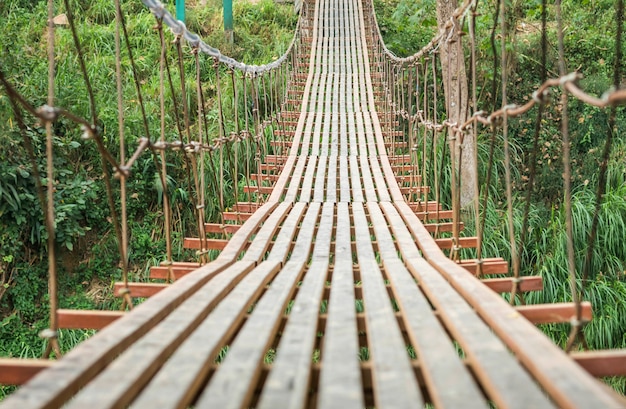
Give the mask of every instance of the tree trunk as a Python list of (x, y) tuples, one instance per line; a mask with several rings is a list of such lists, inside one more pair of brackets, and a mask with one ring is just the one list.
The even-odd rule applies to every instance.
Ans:
[[(448, 120), (461, 126), (467, 119), (468, 105), (468, 88), (463, 49), (458, 32), (461, 28), (457, 28), (452, 36), (444, 40), (440, 47), (440, 51), (446, 110)], [(468, 134), (461, 140), (460, 135), (457, 135), (455, 162), (457, 171), (460, 163), (460, 179), (461, 184), (460, 197), (461, 208), (471, 204), (476, 194), (475, 187), (476, 173), (474, 155), (474, 139), (472, 134)], [(458, 5), (458, 0), (437, 0), (437, 18), (439, 28), (444, 27), (449, 20)]]

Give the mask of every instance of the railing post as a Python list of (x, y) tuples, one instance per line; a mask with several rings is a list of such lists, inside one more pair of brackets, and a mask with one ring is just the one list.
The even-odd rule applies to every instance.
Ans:
[(233, 17), (232, 0), (223, 0), (223, 8), (224, 28), (224, 32), (227, 43), (232, 44), (234, 40), (233, 37)]
[(184, 24), (185, 20), (185, 0), (176, 0), (176, 19), (182, 21)]

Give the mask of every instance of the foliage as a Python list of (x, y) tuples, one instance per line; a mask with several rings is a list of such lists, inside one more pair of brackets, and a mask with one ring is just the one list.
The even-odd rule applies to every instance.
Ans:
[[(115, 309), (121, 303), (112, 296), (112, 283), (121, 279), (120, 255), (108, 203), (101, 158), (94, 141), (82, 139), (80, 127), (63, 118), (54, 124), (54, 196), (60, 308)], [(40, 356), (42, 344), (36, 333), (48, 325), (47, 268), (47, 236), (28, 155), (8, 98), (2, 89), (0, 93), (0, 186), (0, 310), (0, 356)], [(206, 37), (205, 41), (250, 64), (264, 64), (278, 57), (289, 45), (297, 19), (290, 6), (264, 0), (256, 5), (237, 1), (235, 8), (235, 46), (225, 44), (217, 17), (221, 15), (221, 2), (213, 1), (203, 8), (199, 6), (189, 10), (188, 26)], [(1, 2), (0, 67), (17, 90), (36, 108), (46, 103), (48, 69), (46, 51), (47, 9), (45, 0)], [(126, 158), (136, 149), (140, 137), (160, 135), (159, 114), (159, 68), (160, 46), (153, 15), (139, 2), (124, 0), (122, 5), (149, 123), (147, 131), (144, 126), (126, 43), (122, 35), (122, 60)], [(99, 127), (106, 147), (114, 157), (119, 157), (117, 97), (115, 74), (115, 9), (111, 0), (70, 0), (90, 79), (94, 88)], [(127, 182), (128, 199), (129, 259), (131, 279), (144, 280), (150, 266), (163, 260), (165, 252), (162, 202), (164, 193), (160, 178), (161, 158), (144, 153), (134, 164)], [(83, 118), (91, 118), (86, 86), (79, 72), (78, 57), (69, 27), (60, 24), (56, 28), (55, 104)], [(195, 202), (197, 194), (188, 175), (190, 160), (180, 153), (169, 152), (164, 156), (169, 176), (166, 182), (173, 213), (174, 258), (182, 259), (189, 255), (182, 249), (182, 239), (195, 230)], [(244, 165), (256, 151), (257, 145), (241, 145), (238, 155), (238, 176), (234, 174), (234, 158), (226, 152), (223, 183), (217, 184), (218, 152), (206, 159), (208, 220), (215, 221), (223, 207), (232, 206), (233, 189), (242, 188)], [(208, 141), (218, 136), (217, 80), (227, 92), (232, 85), (225, 69), (216, 74), (211, 58), (201, 57), (201, 78), (207, 111)], [(45, 190), (46, 179), (45, 134), (35, 119), (23, 113)], [(187, 75), (184, 82), (190, 112), (197, 112), (195, 62), (186, 48), (182, 63)], [(173, 95), (166, 86), (167, 138), (184, 140), (177, 130), (173, 106), (181, 104), (180, 95)], [(91, 332), (61, 331), (61, 346), (68, 349)], [(168, 63), (172, 71), (173, 89), (181, 91), (177, 56), (168, 51)], [(120, 181), (112, 179), (115, 208), (120, 211)], [(241, 99), (238, 112), (253, 109)], [(231, 116), (234, 103), (225, 104), (225, 116)], [(223, 190), (227, 203), (219, 203), (219, 190)], [(174, 36), (166, 29), (166, 41), (169, 45)], [(197, 134), (198, 125), (192, 122), (190, 133)], [(68, 12), (59, 4), (56, 14)], [(8, 390), (0, 388), (0, 397)]]
[[(522, 275), (542, 275), (545, 290), (526, 295), (526, 301), (532, 303), (571, 301), (566, 245), (563, 180), (560, 91), (555, 91), (543, 112), (538, 140), (535, 181), (532, 190), (528, 230), (524, 244), (520, 241), (530, 174), (535, 124), (539, 115), (536, 107), (520, 118), (509, 118), (509, 131), (512, 171), (514, 229), (520, 254)], [(585, 327), (586, 338), (593, 349), (626, 347), (626, 318), (618, 312), (626, 309), (626, 246), (623, 239), (626, 228), (626, 170), (623, 159), (626, 152), (624, 109), (619, 107), (603, 205), (599, 215), (598, 236), (595, 243), (589, 279), (584, 284), (582, 299), (592, 301), (595, 319)], [(583, 284), (581, 279), (595, 206), (599, 166), (608, 130), (609, 110), (596, 108), (570, 97), (568, 108), (572, 163), (572, 212), (574, 228), (573, 236), (579, 289)], [(563, 15), (566, 22), (565, 41), (566, 66), (582, 74), (580, 85), (585, 91), (599, 96), (611, 87), (615, 60), (615, 2), (608, 0), (563, 0)], [(541, 81), (541, 1), (511, 1), (507, 5), (508, 38), (513, 42), (507, 46), (508, 100), (518, 104), (526, 103)], [(489, 199), (481, 212), (485, 216), (483, 256), (511, 258), (505, 196), (502, 136), (499, 130), (493, 136), (495, 141), (490, 186), (482, 189), (489, 191)], [(499, 43), (493, 50), (489, 39), (493, 25), (494, 4), (482, 2), (476, 22), (477, 36), (477, 83), (480, 108), (497, 109), (500, 90), (500, 67), (494, 67), (493, 60), (500, 61)], [(407, 18), (407, 7), (400, 2), (375, 2), (386, 44), (396, 53), (406, 55), (417, 51), (425, 42), (421, 28), (403, 25)], [(550, 4), (547, 10), (547, 76), (558, 77), (556, 46), (557, 42), (554, 5)], [(479, 181), (486, 182), (492, 136), (490, 129), (481, 129), (478, 141)], [(569, 328), (567, 324), (551, 324), (541, 328), (560, 345), (565, 345)], [(473, 217), (466, 217), (466, 235), (475, 234)], [(609, 383), (622, 393), (626, 393), (625, 383), (610, 379)], [(398, 40), (414, 46), (408, 50), (397, 44)], [(475, 251), (466, 249), (463, 256), (476, 257)], [(626, 80), (623, 69), (621, 83)]]
[(399, 56), (404, 57), (410, 55), (420, 48), (423, 44), (427, 43), (437, 31), (437, 21), (434, 13), (435, 7), (435, 0), (427, 0), (418, 2), (406, 0), (374, 0), (380, 30), (385, 39), (386, 46)]

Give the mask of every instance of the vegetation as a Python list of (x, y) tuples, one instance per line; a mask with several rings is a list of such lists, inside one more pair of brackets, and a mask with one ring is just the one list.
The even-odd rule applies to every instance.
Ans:
[[(513, 154), (514, 224), (521, 255), (521, 275), (541, 275), (544, 280), (544, 291), (526, 295), (526, 302), (535, 303), (571, 301), (567, 262), (561, 150), (561, 112), (560, 97), (557, 93), (545, 109), (538, 141), (537, 172), (532, 189), (529, 183), (537, 108), (519, 118), (510, 120), (510, 147)], [(624, 240), (626, 217), (626, 167), (623, 160), (626, 148), (624, 109), (619, 107), (612, 153), (608, 165), (606, 192), (600, 214), (598, 232), (589, 279), (585, 283), (584, 299), (592, 302), (595, 318), (584, 329), (590, 348), (626, 348), (626, 320), (620, 312), (626, 308), (626, 244)], [(563, 0), (563, 17), (566, 22), (565, 53), (569, 72), (575, 70), (583, 75), (580, 85), (588, 92), (599, 96), (612, 87), (615, 56), (615, 2), (610, 0), (588, 1)], [(599, 164), (609, 125), (609, 110), (595, 108), (571, 98), (569, 108), (572, 161), (572, 210), (574, 222), (574, 247), (576, 251), (576, 270), (581, 278), (595, 206)], [(526, 103), (541, 82), (541, 1), (520, 1), (512, 0), (507, 17), (512, 44), (506, 47), (509, 52), (506, 69), (509, 75), (508, 101), (520, 104)], [(386, 42), (397, 55), (411, 55), (424, 44), (425, 30), (436, 30), (435, 1), (380, 0), (375, 2), (378, 18)], [(500, 67), (493, 67), (494, 54), (500, 62), (499, 43), (494, 51), (488, 39), (493, 26), (494, 2), (482, 2), (477, 21), (477, 64), (479, 108), (488, 110), (500, 108), (499, 96), (501, 92)], [(483, 254), (490, 258), (498, 256), (510, 259), (503, 161), (502, 138), (497, 134), (492, 180), (497, 182), (489, 190), (490, 199), (485, 210), (486, 222)], [(547, 11), (548, 35), (547, 74), (549, 78), (558, 77), (556, 24), (554, 7), (550, 5)], [(491, 131), (482, 127), (478, 142), (480, 181), (485, 182), (490, 149)], [(561, 346), (565, 346), (569, 329), (569, 324), (543, 325), (544, 330)], [(532, 190), (528, 229), (525, 243), (520, 242), (527, 189)], [(626, 382), (623, 378), (609, 380), (617, 390), (626, 393)], [(468, 235), (474, 231), (473, 218), (467, 217)], [(467, 256), (474, 256), (473, 251), (465, 250)], [(421, 26), (414, 26), (409, 22), (422, 22)], [(494, 80), (496, 93), (491, 95)], [(621, 84), (626, 79), (622, 70)]]
[[(46, 232), (27, 154), (8, 98), (3, 89), (0, 93), (0, 207), (0, 357), (41, 356), (43, 342), (36, 334), (48, 326)], [(56, 248), (59, 261), (59, 304), (61, 308), (96, 309), (119, 309), (119, 301), (112, 296), (112, 283), (121, 279), (120, 259), (107, 201), (100, 156), (93, 142), (83, 140), (78, 126), (66, 119), (55, 123), (54, 138)], [(214, 0), (202, 7), (188, 1), (188, 26), (227, 54), (251, 64), (265, 64), (279, 57), (290, 43), (297, 19), (291, 6), (265, 0), (255, 3), (237, 2), (234, 9), (235, 44), (225, 44), (220, 20), (222, 2)], [(1, 31), (0, 67), (17, 89), (35, 107), (43, 105), (47, 94), (47, 1), (20, 1), (0, 3)], [(70, 0), (84, 54), (88, 57), (87, 69), (94, 88), (99, 122), (107, 148), (118, 156), (117, 113), (115, 70), (115, 7), (111, 0)], [(144, 280), (149, 267), (163, 260), (165, 249), (161, 200), (163, 195), (155, 158), (144, 153), (135, 164), (128, 183), (129, 255), (131, 279)], [(155, 118), (159, 117), (159, 63), (160, 47), (153, 16), (139, 1), (121, 1), (129, 33), (129, 44), (134, 54), (147, 113)], [(86, 88), (79, 72), (78, 59), (69, 26), (60, 23), (56, 31), (56, 104), (84, 118), (90, 117)], [(167, 154), (167, 167), (172, 177), (167, 181), (173, 207), (174, 258), (189, 258), (182, 248), (182, 238), (193, 229), (192, 194), (184, 171), (186, 164), (180, 155)], [(133, 152), (145, 131), (134, 85), (128, 52), (123, 42), (122, 69), (124, 73), (125, 129), (127, 150)], [(218, 135), (216, 78), (211, 59), (202, 57), (202, 79), (208, 111), (209, 135)], [(40, 173), (45, 175), (45, 135), (27, 115), (28, 136), (32, 139)], [(60, 343), (65, 352), (92, 331), (62, 331)], [(233, 201), (233, 160), (228, 160), (224, 167), (225, 199)], [(207, 206), (207, 216), (215, 221), (220, 206), (215, 189)], [(186, 72), (195, 74), (195, 61), (186, 50), (184, 61)], [(188, 95), (195, 95), (195, 77), (185, 79)], [(159, 135), (159, 120), (150, 122), (149, 134)], [(176, 134), (174, 119), (170, 118), (168, 134)], [(174, 55), (168, 55), (170, 67), (175, 67), (178, 62)], [(222, 87), (229, 87), (228, 76), (221, 73)], [(196, 110), (195, 98), (189, 98), (190, 111)], [(57, 15), (68, 12), (57, 2)], [(180, 79), (173, 75), (174, 86), (180, 88)], [(240, 174), (245, 158), (239, 154)], [(0, 398), (11, 389), (0, 389)], [(206, 166), (215, 166), (215, 157)], [(168, 31), (166, 41), (171, 42), (172, 37)]]
[[(0, 222), (0, 356), (40, 356), (42, 343), (36, 334), (47, 326), (46, 233), (27, 156), (7, 97), (0, 93)], [(99, 155), (93, 143), (81, 140), (78, 127), (62, 119), (55, 127), (56, 208), (57, 246), (60, 256), (60, 307), (110, 309), (120, 306), (112, 296), (112, 283), (121, 277), (115, 234), (111, 229)], [(624, 122), (622, 114), (613, 148), (592, 271), (584, 296), (594, 307), (594, 320), (584, 331), (592, 348), (626, 347), (626, 295), (625, 262), (626, 184)], [(525, 301), (537, 303), (570, 300), (566, 263), (559, 130), (560, 106), (553, 102), (545, 112), (546, 121), (539, 136), (538, 176), (533, 191), (528, 234), (522, 250), (522, 274), (541, 274), (544, 279), (544, 292), (529, 294)], [(187, 26), (233, 57), (256, 65), (276, 59), (288, 46), (296, 19), (288, 6), (282, 7), (269, 0), (235, 3), (235, 45), (225, 44), (221, 29), (220, 4), (214, 0), (202, 9), (190, 3)], [(47, 12), (45, 0), (1, 2), (0, 67), (33, 106), (44, 105), (47, 92), (46, 27)], [(613, 0), (563, 0), (565, 19), (570, 22), (565, 40), (569, 69), (577, 68), (585, 76), (581, 83), (586, 90), (600, 94), (611, 86), (614, 58), (614, 17)], [(108, 149), (117, 150), (117, 126), (114, 42), (115, 11), (110, 0), (70, 0), (85, 54), (89, 56), (88, 72), (96, 88), (96, 102)], [(598, 164), (607, 128), (608, 112), (573, 101), (570, 106), (575, 191), (572, 199), (578, 272), (582, 270), (590, 223), (594, 212)], [(160, 210), (162, 197), (155, 159), (144, 154), (135, 165), (129, 188), (130, 265), (135, 280), (145, 279), (147, 268), (161, 260), (165, 251)], [(524, 102), (540, 82), (539, 64), (541, 1), (512, 0), (515, 12), (508, 19), (515, 39), (507, 69), (511, 75), (510, 101)], [(376, 2), (380, 26), (388, 46), (400, 56), (411, 55), (436, 32), (435, 1), (381, 0)], [(158, 39), (153, 30), (154, 17), (137, 2), (122, 1), (126, 16), (148, 113), (159, 116)], [(78, 75), (78, 61), (69, 29), (61, 26), (57, 33), (57, 103), (83, 117), (89, 117), (85, 85)], [(511, 124), (515, 172), (515, 227), (521, 231), (536, 110)], [(480, 37), (478, 65), (480, 106), (498, 106), (499, 91), (492, 95), (492, 82), (500, 76), (491, 64), (495, 52), (488, 42), (494, 10), (486, 10), (477, 18)], [(492, 187), (487, 207), (485, 255), (510, 257), (503, 185)], [(174, 210), (175, 258), (184, 256), (179, 240), (192, 229), (192, 195), (184, 177), (168, 179)], [(125, 101), (134, 101), (125, 108), (127, 143), (134, 148), (144, 133), (140, 110), (131, 78), (128, 54), (124, 51), (123, 69), (128, 77), (124, 89)], [(203, 61), (202, 78), (210, 108), (210, 134), (217, 135), (216, 78), (209, 62)], [(45, 169), (45, 136), (33, 125), (29, 130), (41, 172)], [(61, 345), (66, 351), (92, 332), (61, 331)], [(543, 328), (560, 346), (564, 344), (568, 325), (548, 325)], [(549, 24), (549, 76), (556, 76), (554, 25)], [(232, 201), (234, 163), (225, 164), (225, 197)], [(480, 134), (479, 159), (483, 165), (488, 162), (490, 132)], [(169, 156), (168, 166), (174, 176), (184, 168), (181, 157)], [(217, 217), (220, 204), (215, 200), (206, 206), (210, 218)], [(501, 180), (502, 165), (495, 167), (493, 180)], [(150, 133), (159, 134), (158, 121), (151, 121)], [(194, 61), (186, 57), (184, 64), (191, 73)], [(502, 163), (501, 148), (496, 149), (495, 163)], [(186, 88), (195, 89), (195, 79), (187, 79)], [(625, 392), (623, 381), (612, 385)], [(549, 22), (555, 20), (550, 8)], [(9, 389), (0, 389), (0, 397)], [(190, 98), (191, 111), (196, 108)]]

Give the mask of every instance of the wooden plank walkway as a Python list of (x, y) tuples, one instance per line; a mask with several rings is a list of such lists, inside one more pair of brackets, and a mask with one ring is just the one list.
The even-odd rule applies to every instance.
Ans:
[[(294, 129), (287, 155), (270, 157), (262, 169), (280, 169), (280, 174), (258, 174), (270, 184), (265, 205), (239, 204), (233, 220), (246, 211), (244, 225), (211, 226), (212, 231), (233, 234), (229, 241), (212, 240), (213, 246), (222, 250), (217, 260), (202, 267), (184, 264), (174, 266), (179, 280), (167, 287), (137, 286), (154, 296), (113, 322), (53, 365), (38, 365), (38, 375), (2, 403), (2, 408), (106, 408), (131, 406), (137, 408), (301, 408), (415, 408), (431, 402), (435, 407), (569, 407), (610, 408), (625, 407), (626, 403), (579, 366), (490, 288), (510, 288), (507, 278), (488, 281), (489, 286), (443, 254), (421, 218), (434, 219), (438, 203), (408, 204), (395, 176), (406, 169), (403, 156), (390, 160), (376, 105), (372, 71), (365, 16), (370, 11), (358, 0), (317, 0), (308, 65), (300, 112), (288, 116)], [(156, 267), (153, 276), (165, 278), (168, 267)], [(490, 260), (494, 272), (503, 273), (501, 261)], [(532, 280), (525, 287), (535, 290), (542, 281)]]

